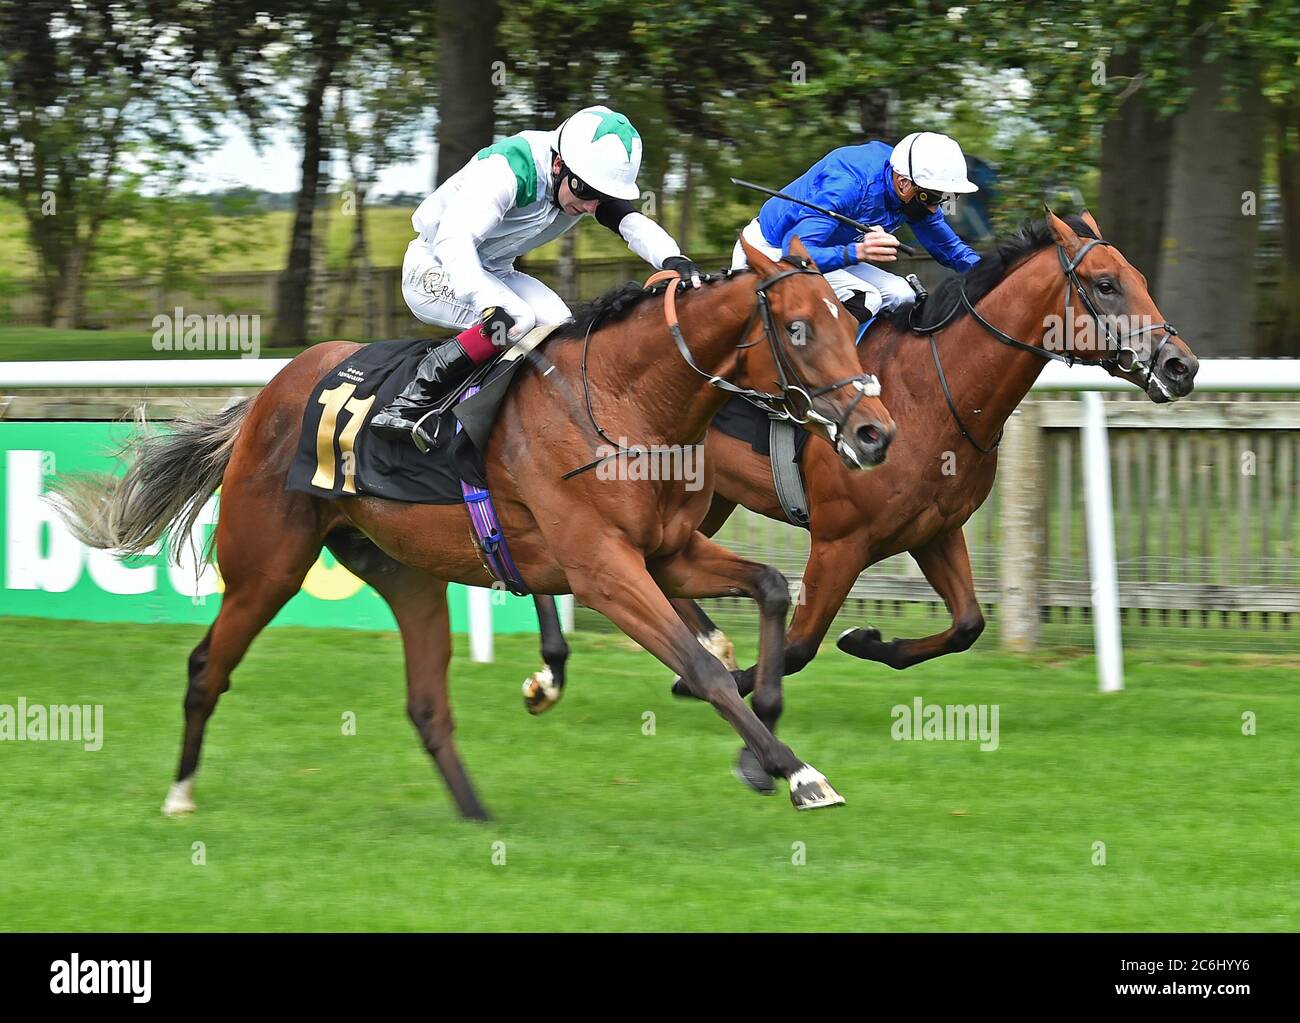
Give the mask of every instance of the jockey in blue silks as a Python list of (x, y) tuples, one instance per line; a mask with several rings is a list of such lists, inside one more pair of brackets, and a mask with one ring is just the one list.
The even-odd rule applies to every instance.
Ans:
[[(890, 233), (906, 220), (920, 244), (943, 266), (965, 273), (980, 257), (947, 226), (941, 206), (952, 195), (977, 191), (977, 186), (968, 180), (965, 158), (957, 141), (936, 132), (911, 133), (894, 147), (878, 141), (833, 150), (783, 190), (788, 196), (804, 199), (873, 227), (867, 235), (796, 203), (776, 198), (769, 199), (743, 232), (744, 238), (775, 260), (788, 250), (792, 237), (799, 237), (843, 304), (862, 322), (881, 311), (889, 312), (914, 301), (914, 291), (904, 279), (873, 264), (894, 262), (899, 241)], [(733, 267), (744, 267), (746, 258), (738, 242), (733, 255)]]

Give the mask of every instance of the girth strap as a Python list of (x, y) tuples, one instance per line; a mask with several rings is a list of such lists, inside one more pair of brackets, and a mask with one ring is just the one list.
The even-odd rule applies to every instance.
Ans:
[(808, 504), (799, 466), (796, 461), (796, 425), (786, 420), (771, 418), (769, 433), (769, 446), (774, 486), (784, 514), (792, 524), (805, 528), (809, 526), (809, 515)]

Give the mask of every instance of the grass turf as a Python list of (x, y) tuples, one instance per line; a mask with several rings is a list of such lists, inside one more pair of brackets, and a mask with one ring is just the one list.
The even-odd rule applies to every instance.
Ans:
[[(536, 664), (532, 637), (498, 637), (495, 665), (470, 664), (460, 636), (451, 672), (461, 754), (495, 821), (462, 823), (405, 717), (400, 646), (395, 635), (281, 628), (260, 636), (211, 723), (196, 791), (199, 814), (169, 821), (158, 813), (178, 752), (185, 657), (202, 630), (179, 626), (86, 624), (0, 618), (6, 663), (0, 703), (103, 703), (105, 740), (98, 753), (69, 742), (0, 742), (0, 927), (9, 930), (704, 930), (1295, 930), (1300, 924), (1294, 791), (1300, 706), (1295, 659), (1140, 651), (1129, 656), (1126, 693), (1098, 695), (1092, 659), (1071, 650), (1018, 659), (984, 648), (898, 673), (849, 659), (828, 645), (810, 668), (789, 681), (782, 737), (829, 777), (849, 802), (842, 809), (797, 815), (782, 792), (768, 800), (745, 791), (728, 772), (739, 742), (707, 706), (670, 697), (668, 672), (617, 633), (575, 635), (570, 688), (558, 708), (536, 720), (523, 713), (517, 684)], [(929, 703), (999, 704), (1000, 747), (988, 753), (969, 742), (894, 742), (890, 709), (920, 695)], [(1258, 735), (1242, 736), (1242, 712), (1257, 715)], [(344, 713), (356, 714), (356, 735), (341, 734)], [(1095, 842), (1105, 842), (1106, 865), (1093, 865)], [(646, 711), (654, 712), (654, 735), (642, 734)]]

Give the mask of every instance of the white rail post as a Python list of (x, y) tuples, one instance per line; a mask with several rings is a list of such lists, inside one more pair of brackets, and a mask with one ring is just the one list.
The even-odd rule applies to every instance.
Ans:
[(1085, 414), (1082, 433), (1085, 485), (1086, 524), (1091, 583), (1091, 593), (1099, 688), (1103, 693), (1123, 690), (1123, 669), (1108, 439), (1105, 417), (1105, 404), (1100, 393), (1093, 391), (1082, 392)]
[(489, 663), (493, 662), (493, 629), (491, 600), (493, 591), (489, 588), (470, 586), (467, 589), (467, 599), (468, 621), (471, 659), (476, 662)]
[(561, 626), (562, 633), (573, 633), (575, 626), (575, 598), (570, 594), (557, 596), (556, 600)]

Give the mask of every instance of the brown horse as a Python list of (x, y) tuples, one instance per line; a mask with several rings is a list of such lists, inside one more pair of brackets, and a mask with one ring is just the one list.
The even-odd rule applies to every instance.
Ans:
[[(859, 573), (887, 557), (909, 551), (952, 615), (951, 627), (927, 638), (884, 641), (876, 628), (848, 629), (837, 641), (840, 650), (899, 669), (971, 647), (984, 628), (962, 527), (990, 493), (997, 462), (996, 446), (1004, 424), (1051, 357), (1103, 364), (1111, 374), (1141, 386), (1154, 402), (1166, 402), (1190, 393), (1198, 366), (1195, 356), (1166, 322), (1148, 293), (1145, 277), (1101, 237), (1096, 223), (1087, 213), (1068, 222), (1052, 214), (1005, 242), (966, 275), (947, 282), (914, 313), (920, 329), (913, 329), (907, 313), (872, 328), (859, 350), (862, 367), (875, 372), (901, 431), (886, 466), (870, 474), (842, 473), (827, 446), (813, 442), (804, 449), (802, 463), (810, 514), (811, 552), (787, 637), (785, 672), (792, 675), (810, 662)], [(715, 498), (701, 531), (713, 536), (739, 504), (775, 520), (785, 521), (768, 458), (715, 427), (708, 432), (705, 454), (715, 473)], [(1050, 352), (1042, 345), (1067, 320), (1100, 335), (1103, 342), (1070, 353)], [(702, 641), (716, 647), (721, 635), (697, 604), (685, 599), (673, 602)], [(1150, 323), (1149, 327), (1120, 334), (1106, 324)], [(753, 688), (753, 668), (737, 675), (742, 694)], [(552, 660), (558, 626), (545, 625)], [(690, 695), (679, 681), (674, 692)]]
[[(770, 567), (742, 560), (696, 531), (711, 501), (708, 485), (690, 490), (683, 480), (618, 480), (590, 470), (566, 477), (566, 471), (588, 462), (601, 433), (667, 449), (698, 444), (736, 376), (782, 382), (771, 404), (791, 410), (856, 468), (879, 464), (895, 428), (883, 404), (869, 395), (853, 347), (853, 328), (800, 245), (793, 250), (804, 265), (779, 265), (750, 250), (750, 268), (680, 297), (680, 350), (675, 351), (660, 306), (637, 287), (608, 296), (548, 339), (520, 370), (503, 403), (485, 455), (487, 476), (502, 526), (524, 581), (536, 593), (573, 592), (678, 673), (732, 725), (772, 775), (788, 778), (796, 808), (836, 805), (843, 800), (823, 778), (771, 734), (781, 708), (782, 637), (790, 597), (784, 578)], [(192, 791), (205, 725), (251, 642), (299, 587), (324, 545), (388, 601), (399, 625), (405, 649), (409, 715), (465, 817), (486, 817), (455, 750), (447, 680), (450, 646), (446, 583), (492, 584), (462, 505), (415, 505), (362, 497), (330, 501), (284, 488), (308, 399), (318, 381), (360, 346), (335, 342), (312, 346), (276, 375), (256, 398), (213, 416), (180, 421), (171, 434), (141, 437), (129, 450), (135, 459), (124, 478), (65, 479), (61, 486), (66, 516), (82, 541), (97, 547), (137, 553), (154, 543), (173, 520), (181, 520), (172, 540), (186, 536), (201, 506), (220, 483), (222, 490), (215, 544), (226, 589), (216, 621), (190, 655), (183, 748), (165, 813), (193, 811)], [(667, 598), (745, 593), (760, 603), (763, 636), (753, 711), (739, 698), (733, 676), (695, 641)]]

